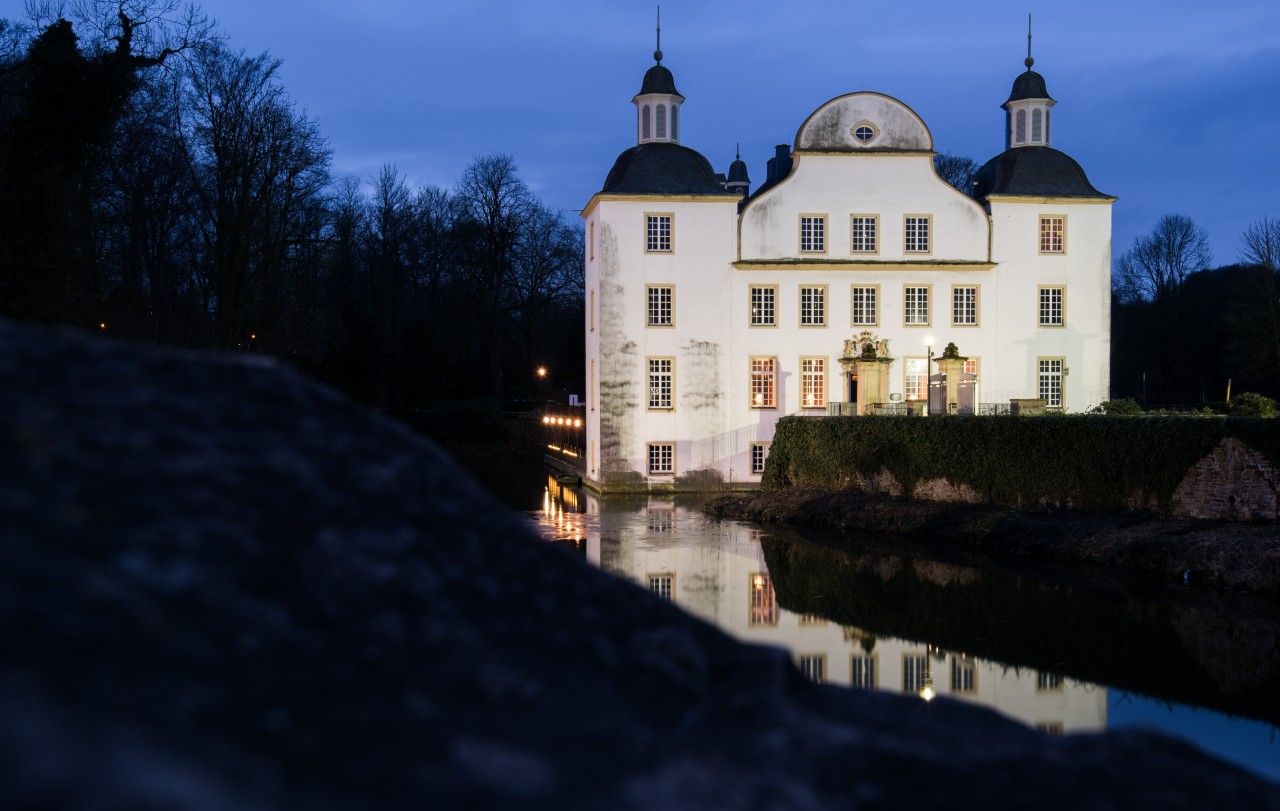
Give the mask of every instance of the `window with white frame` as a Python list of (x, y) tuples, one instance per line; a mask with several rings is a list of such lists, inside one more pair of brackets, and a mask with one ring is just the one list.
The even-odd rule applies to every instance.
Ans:
[(976, 661), (966, 656), (951, 656), (951, 693), (955, 694), (970, 693), (976, 692)]
[(1063, 358), (1040, 358), (1038, 362), (1039, 370), (1039, 398), (1046, 401), (1048, 408), (1061, 408), (1063, 404)]
[(878, 324), (878, 286), (853, 286), (852, 290), (851, 311), (851, 322), (853, 326), (874, 326)]
[(1015, 143), (1024, 143), (1026, 140), (1026, 111), (1020, 108), (1016, 113), (1015, 118)]
[(751, 376), (750, 385), (752, 408), (776, 408), (776, 400), (777, 360), (772, 357), (752, 357), (750, 361)]
[(903, 660), (902, 681), (904, 693), (920, 693), (929, 682), (930, 674), (928, 656), (923, 654), (903, 654)]
[(851, 215), (851, 238), (850, 249), (851, 253), (876, 253), (878, 249), (878, 217), (871, 215)]
[(752, 475), (759, 475), (764, 473), (768, 453), (769, 443), (765, 442), (756, 442), (751, 444), (750, 449), (750, 471)]
[(904, 358), (904, 400), (923, 400), (927, 397), (928, 389), (928, 361), (926, 357)]
[(930, 233), (931, 216), (905, 216), (904, 221), (904, 251), (908, 253), (927, 253), (931, 252)]
[(800, 253), (825, 253), (825, 235), (826, 215), (801, 215), (800, 220)]
[(826, 308), (827, 286), (800, 286), (800, 326), (826, 326)]
[(672, 251), (672, 237), (673, 215), (669, 214), (645, 214), (646, 224), (646, 251), (653, 253), (668, 253)]
[(649, 392), (648, 409), (653, 410), (670, 410), (673, 406), (673, 368), (674, 360), (670, 358), (648, 358), (648, 376)]
[(1064, 326), (1064, 309), (1065, 287), (1039, 287), (1039, 326)]
[(659, 574), (647, 574), (647, 580), (648, 590), (657, 597), (670, 602), (673, 598), (673, 587), (674, 575), (669, 573), (663, 573)]
[(1065, 252), (1065, 217), (1057, 215), (1041, 215), (1040, 220), (1040, 232), (1039, 249), (1040, 253), (1050, 253), (1059, 254)]
[(776, 326), (776, 286), (751, 285), (749, 289), (751, 311), (750, 316), (750, 326)]
[(872, 654), (851, 654), (851, 687), (866, 689), (875, 689), (878, 685), (876, 666), (876, 657)]
[(811, 357), (801, 358), (802, 408), (826, 408), (826, 358)]
[(776, 625), (778, 620), (778, 609), (773, 585), (770, 577), (767, 573), (759, 572), (750, 575), (748, 585), (749, 605), (748, 626)]
[(648, 472), (652, 475), (674, 474), (674, 445), (670, 443), (649, 443), (648, 448)]
[(796, 661), (801, 674), (811, 681), (823, 684), (826, 680), (826, 654), (799, 654)]
[(930, 290), (928, 285), (923, 286), (905, 286), (904, 291), (904, 325), (929, 325), (930, 321), (929, 295)]
[(674, 326), (673, 307), (674, 287), (667, 285), (649, 285), (647, 289), (647, 326)]
[(952, 291), (953, 305), (952, 320), (953, 326), (976, 326), (978, 322), (978, 286), (953, 286)]

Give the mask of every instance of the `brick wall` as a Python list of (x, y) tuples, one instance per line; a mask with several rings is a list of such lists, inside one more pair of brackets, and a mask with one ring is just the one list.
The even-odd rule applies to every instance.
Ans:
[(1172, 500), (1174, 515), (1189, 517), (1240, 520), (1264, 519), (1277, 520), (1277, 486), (1280, 482), (1280, 472), (1261, 454), (1234, 438), (1225, 438), (1190, 470), (1175, 491)]

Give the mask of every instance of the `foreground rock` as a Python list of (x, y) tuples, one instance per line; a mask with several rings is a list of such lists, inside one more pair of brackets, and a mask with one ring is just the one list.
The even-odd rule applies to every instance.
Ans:
[(812, 686), (801, 679), (782, 653), (745, 646), (548, 546), (474, 490), (435, 449), (293, 374), (252, 358), (220, 358), (138, 349), (63, 332), (28, 331), (0, 324), (0, 712), (0, 780), (7, 807), (76, 809), (697, 808), (897, 808), (921, 802), (948, 807), (1133, 808), (1280, 807), (1280, 789), (1167, 738), (1131, 732), (1054, 740), (975, 707)]
[(885, 534), (926, 541), (960, 544), (987, 552), (1103, 566), (1164, 581), (1280, 595), (1280, 531), (1273, 522), (1249, 523), (1172, 518), (1143, 513), (1109, 513), (1031, 510), (1017, 511), (995, 507), (916, 501), (869, 496), (855, 491), (831, 491), (819, 488), (789, 487), (775, 490), (719, 496), (707, 501), (706, 510), (713, 515), (766, 523), (807, 526), (844, 533)]

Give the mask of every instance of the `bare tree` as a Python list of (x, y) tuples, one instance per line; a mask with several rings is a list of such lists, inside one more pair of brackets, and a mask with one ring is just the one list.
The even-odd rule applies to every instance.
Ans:
[(1135, 239), (1133, 246), (1120, 257), (1116, 264), (1115, 283), (1117, 294), (1125, 301), (1144, 300), (1154, 302), (1158, 307), (1173, 304), (1190, 274), (1207, 268), (1212, 259), (1207, 232), (1186, 215), (1168, 214), (1160, 219), (1149, 234)]
[(1246, 375), (1269, 376), (1280, 375), (1280, 218), (1265, 217), (1247, 227), (1241, 239), (1241, 260), (1251, 268), (1233, 297), (1232, 322), (1235, 329), (1233, 352), (1240, 372)]
[(973, 176), (980, 168), (979, 164), (971, 158), (947, 153), (936, 153), (933, 161), (935, 170), (939, 177), (965, 195), (972, 195)]

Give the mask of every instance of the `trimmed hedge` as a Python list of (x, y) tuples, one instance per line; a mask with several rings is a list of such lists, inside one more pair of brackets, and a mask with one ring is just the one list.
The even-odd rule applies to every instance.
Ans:
[(1165, 416), (1142, 418), (1095, 415), (1062, 416), (804, 417), (787, 417), (778, 422), (762, 481), (764, 490), (803, 485), (838, 490), (852, 486), (857, 475), (872, 476), (886, 469), (910, 493), (918, 482), (939, 478), (970, 486), (994, 505), (1023, 506), (1044, 502), (1090, 509), (1124, 509), (1133, 495), (1168, 507), (1173, 493), (1189, 469), (1226, 437), (1235, 437), (1280, 467), (1280, 421), (1255, 418)]

